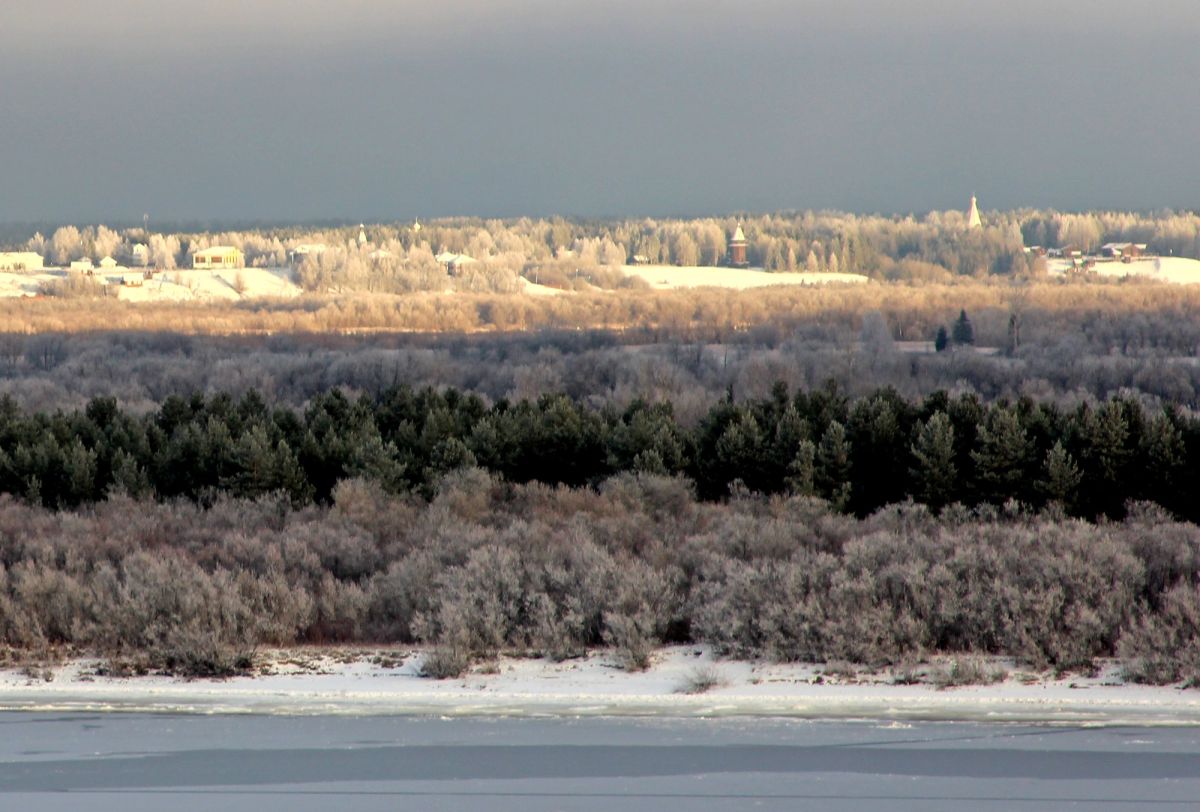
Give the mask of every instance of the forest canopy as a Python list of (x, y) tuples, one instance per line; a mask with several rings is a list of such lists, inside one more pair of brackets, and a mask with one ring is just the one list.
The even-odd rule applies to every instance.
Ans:
[(714, 402), (694, 426), (680, 424), (669, 401), (635, 401), (623, 409), (590, 407), (562, 395), (491, 403), (456, 390), (389, 388), (375, 397), (349, 398), (337, 389), (312, 399), (302, 412), (269, 404), (254, 390), (242, 396), (169, 397), (157, 411), (136, 415), (124, 412), (112, 398), (93, 399), (84, 410), (26, 413), (10, 399), (0, 399), (0, 491), (52, 508), (70, 508), (104, 499), (111, 493), (209, 503), (222, 494), (243, 499), (281, 493), (294, 504), (328, 503), (341, 480), (360, 478), (391, 494), (432, 494), (442, 477), (459, 469), (479, 467), (506, 482), (591, 487), (621, 472), (687, 477), (702, 500), (723, 500), (743, 492), (820, 497), (837, 509), (864, 517), (886, 506), (913, 500), (936, 512), (955, 504), (1048, 506), (1082, 518), (1121, 517), (1129, 501), (1155, 502), (1183, 518), (1200, 520), (1200, 510), (1191, 496), (1200, 484), (1200, 419), (1173, 409), (1149, 410), (1136, 400), (1121, 398), (1067, 408), (1026, 399), (985, 403), (976, 396), (937, 392), (914, 402), (888, 389), (849, 399), (834, 386), (796, 393), (779, 383), (766, 399)]

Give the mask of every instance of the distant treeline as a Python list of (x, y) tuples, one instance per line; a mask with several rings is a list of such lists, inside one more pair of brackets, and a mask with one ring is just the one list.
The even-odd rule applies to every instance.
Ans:
[(314, 397), (303, 411), (269, 405), (259, 394), (169, 397), (157, 411), (134, 416), (110, 398), (93, 399), (81, 412), (26, 413), (9, 398), (0, 399), (0, 490), (44, 506), (68, 508), (103, 499), (112, 492), (210, 502), (222, 494), (246, 499), (282, 491), (293, 504), (328, 503), (338, 482), (357, 477), (376, 483), (387, 493), (431, 493), (440, 479), (450, 471), (478, 466), (507, 481), (591, 486), (622, 472), (688, 477), (702, 500), (717, 500), (744, 492), (817, 496), (859, 517), (910, 498), (938, 510), (954, 503), (1002, 505), (1010, 501), (1038, 507), (1053, 503), (1071, 515), (1120, 517), (1131, 500), (1156, 502), (1181, 517), (1200, 520), (1200, 419), (1169, 409), (1153, 411), (1126, 397), (1068, 408), (1026, 399), (985, 403), (974, 395), (935, 394), (908, 401), (889, 388), (851, 400), (834, 386), (795, 392), (778, 383), (767, 398), (713, 403), (693, 427), (680, 424), (669, 401), (635, 401), (625, 408), (592, 408), (563, 395), (494, 403), (454, 390), (391, 388), (353, 400), (337, 390)]
[[(519, 275), (558, 287), (616, 287), (621, 279), (590, 272), (631, 262), (690, 266), (723, 264), (734, 229), (743, 227), (748, 263), (772, 271), (851, 272), (881, 279), (935, 281), (957, 276), (1021, 276), (1042, 274), (1046, 268), (1024, 246), (1073, 246), (1089, 253), (1108, 241), (1145, 242), (1152, 253), (1200, 258), (1200, 215), (1168, 211), (1145, 214), (1110, 212), (1067, 213), (1025, 209), (985, 213), (983, 226), (969, 231), (963, 210), (890, 216), (808, 211), (687, 219), (610, 219), (520, 218), (516, 219), (446, 218), (424, 223), (371, 224), (362, 231), (356, 226), (298, 226), (146, 232), (141, 228), (110, 229), (104, 226), (62, 226), (8, 244), (43, 254), (51, 263), (64, 264), (81, 257), (126, 256), (138, 242), (147, 246), (149, 263), (160, 268), (189, 267), (192, 254), (211, 245), (233, 245), (244, 251), (249, 264), (261, 266), (297, 265), (299, 282), (308, 290), (348, 289), (398, 293), (426, 290), (513, 290)], [(466, 254), (479, 261), (459, 279), (434, 258), (442, 251)]]

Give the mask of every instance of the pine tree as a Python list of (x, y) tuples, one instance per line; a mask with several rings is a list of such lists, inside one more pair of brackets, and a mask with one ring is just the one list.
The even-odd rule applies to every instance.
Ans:
[(984, 498), (998, 504), (1012, 498), (1021, 499), (1024, 495), (1033, 444), (1015, 411), (1007, 406), (996, 406), (990, 412), (984, 425), (979, 428), (977, 435), (977, 450), (971, 452)]
[(1044, 464), (1044, 478), (1039, 484), (1039, 488), (1050, 501), (1059, 503), (1068, 511), (1074, 503), (1077, 490), (1082, 478), (1081, 473), (1073, 458), (1059, 440), (1047, 453)]
[(815, 494), (815, 463), (816, 447), (809, 439), (803, 439), (798, 445), (794, 456), (787, 468), (785, 483), (788, 492), (794, 495), (810, 496)]
[(973, 345), (975, 341), (973, 326), (967, 316), (965, 309), (961, 309), (959, 317), (955, 321), (952, 327), (952, 337), (955, 344), (962, 345)]
[(1170, 507), (1176, 500), (1177, 475), (1186, 456), (1182, 435), (1168, 414), (1158, 414), (1147, 423), (1141, 437), (1139, 450), (1143, 465), (1143, 472), (1138, 478), (1140, 496)]
[(843, 425), (834, 419), (829, 425), (822, 437), (816, 453), (816, 467), (815, 476), (818, 492), (838, 510), (844, 510), (848, 504), (851, 492), (851, 470), (850, 447)]
[(946, 350), (949, 345), (949, 337), (945, 326), (939, 326), (935, 336), (934, 345), (935, 351), (940, 353)]
[(1081, 433), (1084, 442), (1082, 448), (1082, 469), (1084, 478), (1080, 508), (1086, 515), (1122, 515), (1125, 500), (1132, 496), (1127, 475), (1132, 452), (1130, 445), (1130, 430), (1120, 401), (1112, 400), (1095, 410), (1086, 410), (1083, 414)]
[(957, 470), (955, 465), (954, 432), (950, 419), (945, 413), (939, 411), (934, 414), (921, 426), (911, 450), (915, 463), (911, 471), (913, 482), (912, 492), (920, 500), (936, 511), (952, 500), (957, 481)]
[(145, 469), (139, 465), (134, 457), (123, 449), (118, 449), (113, 456), (112, 465), (112, 483), (109, 492), (122, 492), (135, 499), (143, 497), (153, 491)]

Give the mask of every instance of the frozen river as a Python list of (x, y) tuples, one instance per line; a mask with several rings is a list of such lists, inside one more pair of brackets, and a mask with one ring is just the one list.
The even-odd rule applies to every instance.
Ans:
[(404, 717), (317, 717), (32, 713), (0, 713), (0, 809), (25, 810), (321, 810), (701, 810), (901, 810), (1200, 809), (1200, 727), (1049, 727), (960, 723), (891, 724), (784, 720), (555, 719), (435, 719)]

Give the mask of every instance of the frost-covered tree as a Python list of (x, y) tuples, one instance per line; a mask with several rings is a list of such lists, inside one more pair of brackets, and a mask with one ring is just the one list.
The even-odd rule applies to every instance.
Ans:
[(65, 265), (74, 260), (81, 258), (84, 254), (85, 249), (81, 232), (74, 226), (64, 226), (57, 229), (52, 236), (50, 242), (50, 256), (53, 262), (59, 265)]

